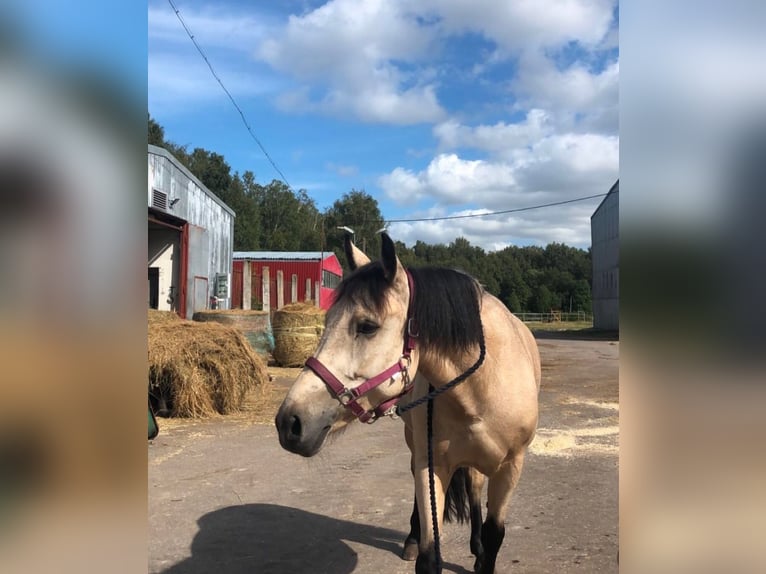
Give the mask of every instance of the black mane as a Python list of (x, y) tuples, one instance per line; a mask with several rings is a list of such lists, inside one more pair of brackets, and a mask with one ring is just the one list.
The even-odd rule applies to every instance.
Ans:
[[(409, 269), (415, 285), (414, 315), (419, 333), (418, 345), (450, 353), (461, 353), (469, 350), (479, 343), (482, 337), (482, 328), (480, 316), (480, 301), (482, 288), (474, 278), (462, 272), (447, 268), (425, 267)], [(357, 304), (379, 313), (384, 311), (386, 293), (390, 285), (384, 275), (383, 265), (379, 262), (373, 262), (357, 269), (343, 280), (336, 290), (334, 305), (344, 306)]]

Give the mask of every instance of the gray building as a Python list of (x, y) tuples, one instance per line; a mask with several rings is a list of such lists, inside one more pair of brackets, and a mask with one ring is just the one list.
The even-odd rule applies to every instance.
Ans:
[(617, 180), (591, 217), (592, 261), (593, 277), (592, 298), (594, 321), (594, 327), (600, 329), (617, 330), (619, 326), (619, 180)]
[(232, 264), (234, 211), (202, 184), (196, 177), (165, 149), (148, 145), (148, 262), (149, 308), (174, 311), (184, 318), (191, 318), (194, 312), (215, 306), (222, 309), (229, 308), (231, 294), (230, 279)]

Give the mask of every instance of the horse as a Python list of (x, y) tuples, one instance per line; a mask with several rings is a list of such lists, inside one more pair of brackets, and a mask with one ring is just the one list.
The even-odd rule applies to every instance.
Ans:
[[(415, 574), (438, 574), (440, 570), (437, 536), (450, 503), (450, 494), (468, 493), (473, 524), (470, 549), (476, 557), (474, 572), (492, 574), (505, 533), (505, 521), (510, 500), (522, 471), (526, 450), (536, 433), (541, 369), (538, 347), (529, 329), (475, 279), (464, 272), (442, 268), (404, 268), (389, 235), (381, 233), (381, 259), (373, 262), (346, 237), (344, 247), (351, 272), (337, 287), (333, 304), (327, 312), (325, 330), (316, 351), (294, 382), (274, 418), (282, 448), (308, 458), (318, 453), (329, 435), (339, 431), (357, 419), (370, 423), (385, 415), (400, 414), (405, 426), (405, 441), (411, 453), (411, 470), (415, 485), (415, 504), (403, 557), (411, 557), (412, 544), (417, 544)], [(487, 516), (483, 523), (478, 503), (485, 477), (487, 481)], [(429, 404), (412, 408), (418, 400)], [(397, 404), (405, 397), (408, 405)]]

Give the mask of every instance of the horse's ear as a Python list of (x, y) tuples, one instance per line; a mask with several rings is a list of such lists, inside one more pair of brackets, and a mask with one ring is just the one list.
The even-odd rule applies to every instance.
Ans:
[(390, 283), (392, 283), (396, 275), (399, 264), (396, 254), (395, 245), (387, 233), (383, 232), (381, 234), (382, 245), (381, 250), (381, 259), (386, 280)]
[(352, 235), (348, 232), (344, 238), (344, 250), (349, 267), (352, 271), (370, 262), (369, 257), (356, 247), (352, 240)]

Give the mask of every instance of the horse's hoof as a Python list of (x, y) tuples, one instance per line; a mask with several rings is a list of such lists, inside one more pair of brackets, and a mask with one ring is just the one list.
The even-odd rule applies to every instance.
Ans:
[(415, 561), (419, 553), (419, 547), (417, 543), (412, 543), (408, 544), (405, 544), (401, 557), (404, 561)]

